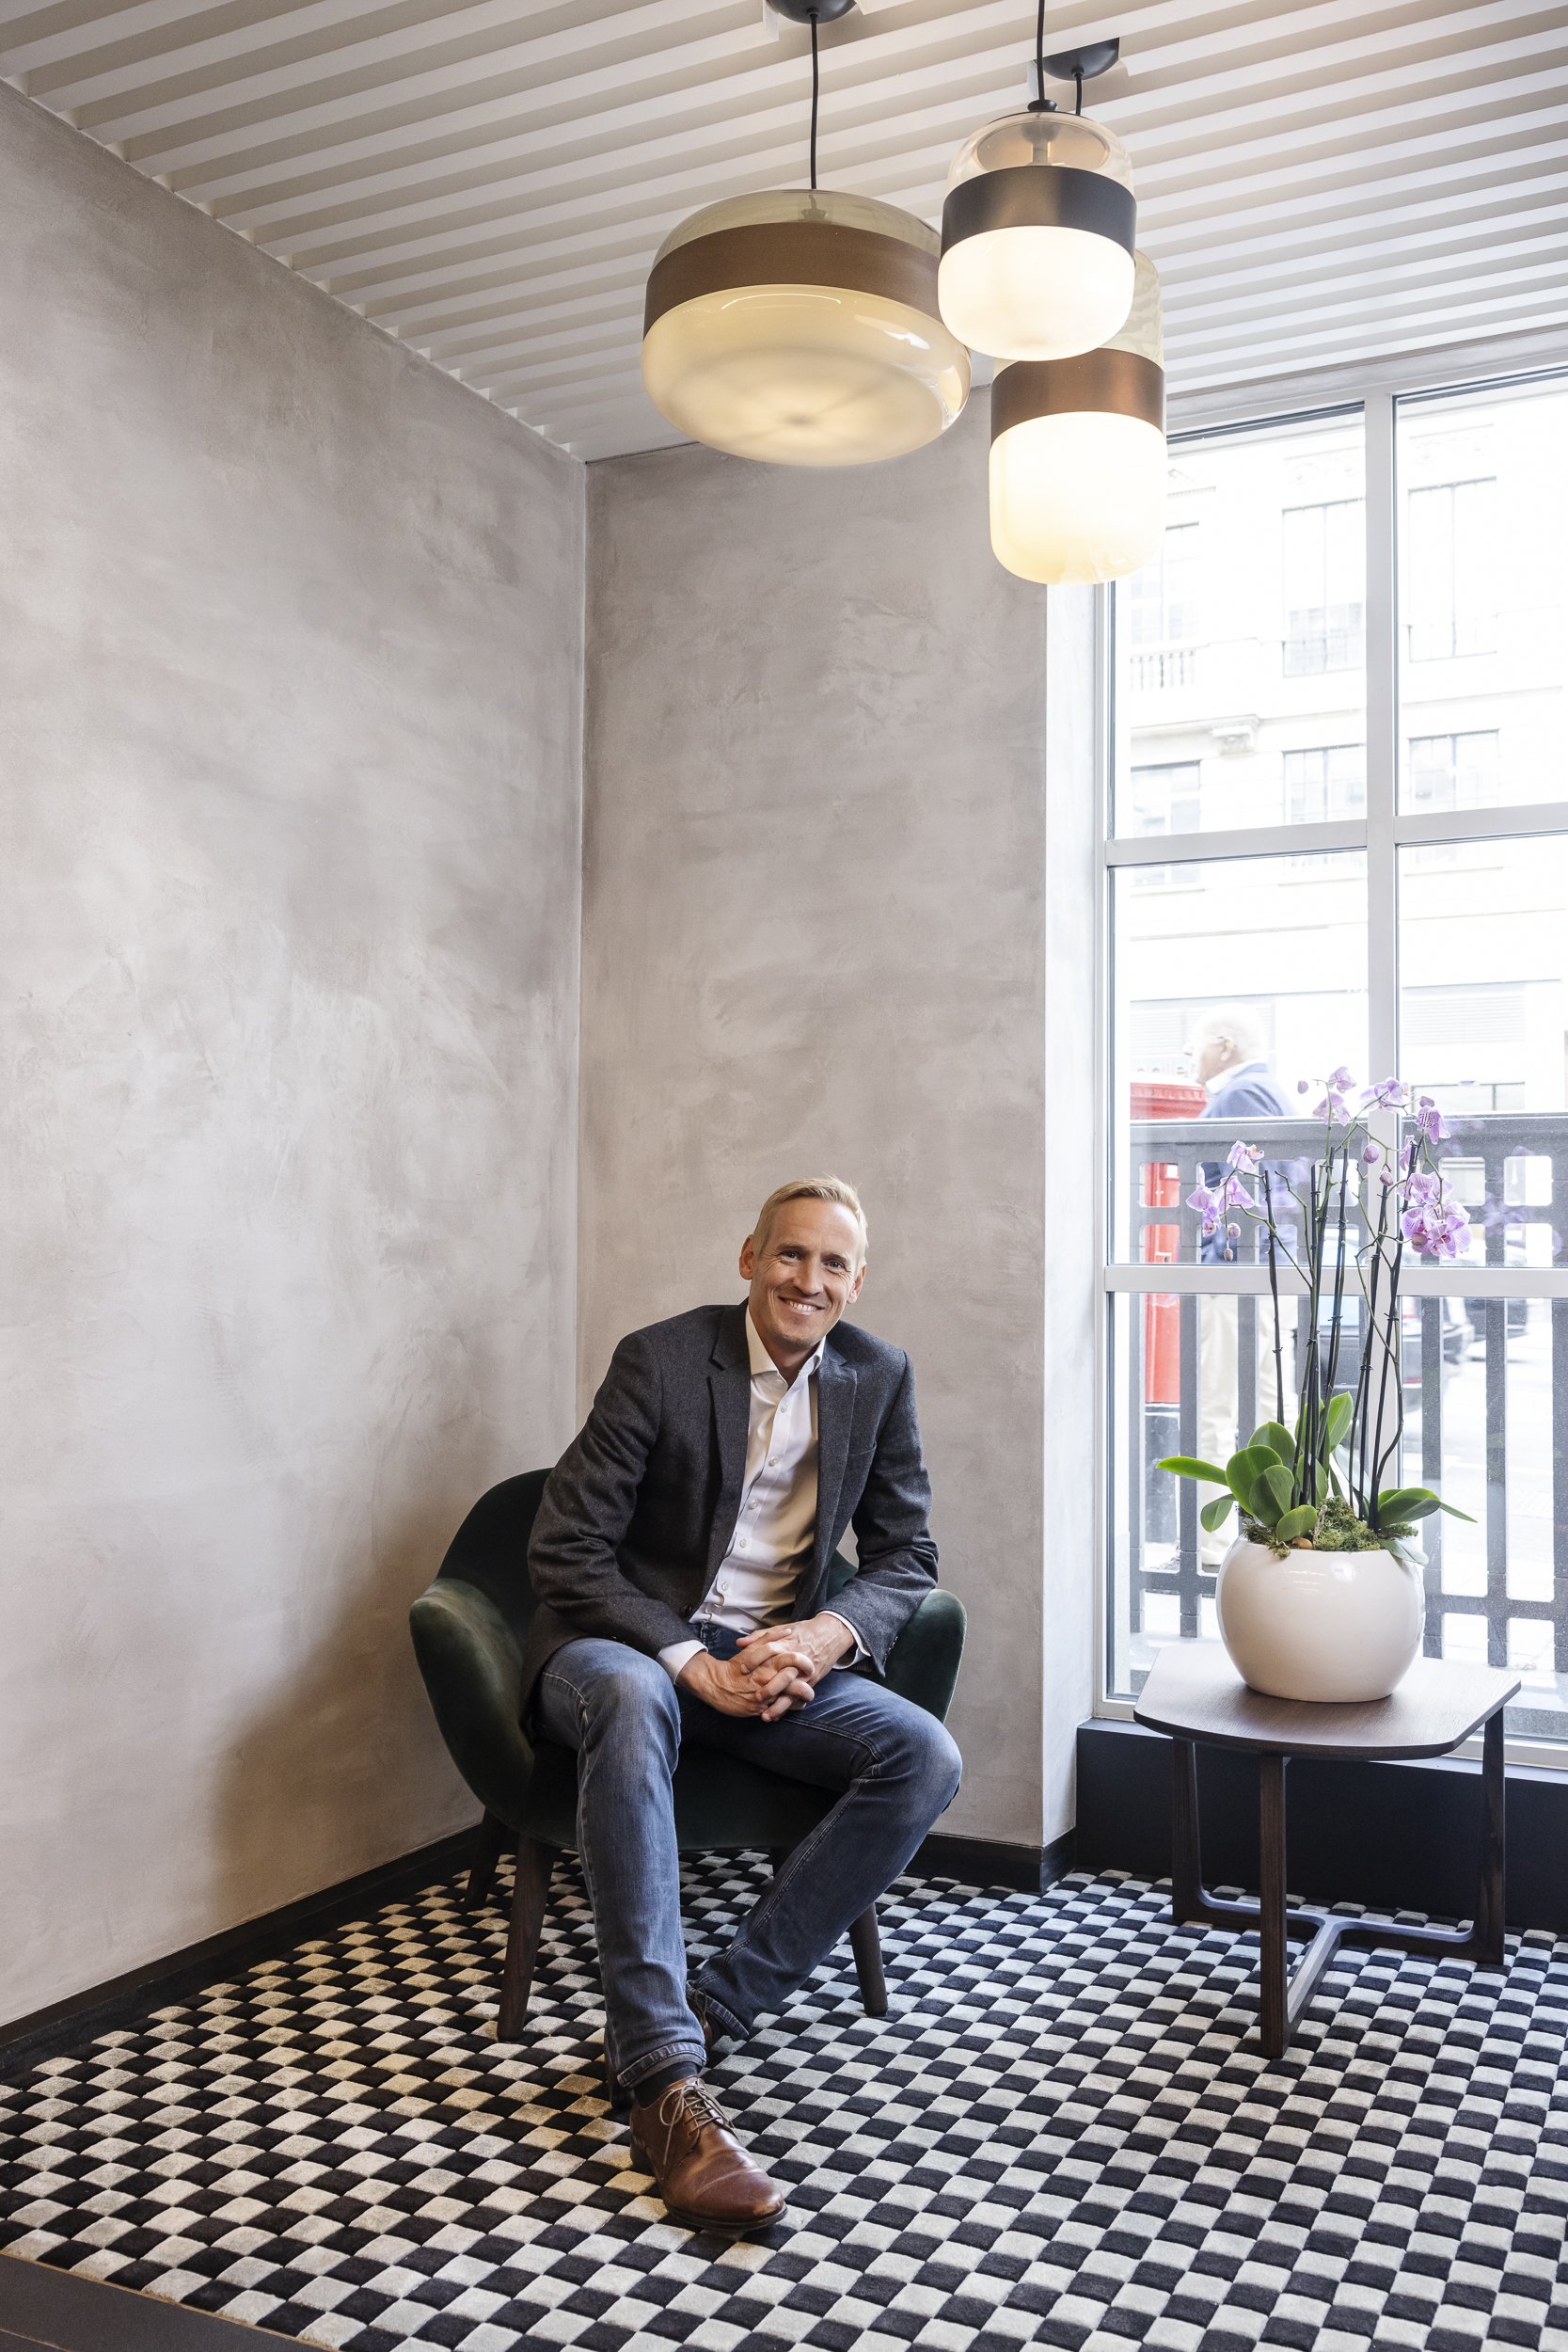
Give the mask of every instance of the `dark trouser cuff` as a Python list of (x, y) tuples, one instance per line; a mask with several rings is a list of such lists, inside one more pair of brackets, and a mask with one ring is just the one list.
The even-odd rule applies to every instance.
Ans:
[(624, 2088), (637, 2095), (642, 2103), (672, 2082), (701, 2074), (707, 2060), (705, 2047), (677, 2044), (654, 2051), (618, 2070), (618, 2078)]
[(741, 2041), (748, 2039), (752, 2029), (750, 2024), (739, 2019), (714, 1995), (702, 1979), (698, 1977), (690, 1985), (690, 1994), (721, 2035), (727, 2039)]

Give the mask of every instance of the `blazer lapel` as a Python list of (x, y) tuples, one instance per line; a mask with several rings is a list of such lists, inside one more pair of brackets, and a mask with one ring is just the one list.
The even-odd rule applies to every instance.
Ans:
[(708, 1373), (719, 1469), (719, 1490), (710, 1529), (705, 1592), (711, 1585), (733, 1535), (744, 1481), (749, 1429), (751, 1370), (745, 1329), (745, 1310), (743, 1305), (723, 1318), (716, 1337)]
[(817, 1432), (818, 1485), (813, 1570), (814, 1584), (822, 1579), (831, 1554), (847, 1459), (857, 1382), (855, 1371), (839, 1358), (831, 1344), (825, 1349), (817, 1376)]

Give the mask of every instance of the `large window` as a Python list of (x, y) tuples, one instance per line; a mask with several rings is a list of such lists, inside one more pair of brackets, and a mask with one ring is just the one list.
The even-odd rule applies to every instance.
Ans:
[(1112, 712), (1107, 866), (1109, 1026), (1106, 1693), (1112, 1705), (1133, 1695), (1162, 1642), (1215, 1634), (1212, 1593), (1224, 1541), (1203, 1536), (1194, 1494), (1151, 1467), (1165, 1451), (1226, 1455), (1274, 1403), (1266, 1270), (1247, 1249), (1230, 1265), (1206, 1260), (1185, 1196), (1236, 1139), (1263, 1143), (1282, 1162), (1316, 1141), (1306, 1112), (1338, 1062), (1370, 1078), (1396, 1073), (1435, 1097), (1449, 1122), (1449, 1172), (1476, 1220), (1471, 1259), (1409, 1273), (1403, 1333), (1405, 1474), (1435, 1484), (1475, 1520), (1429, 1522), (1427, 1653), (1508, 1663), (1525, 1678), (1510, 1734), (1568, 1762), (1568, 376), (1400, 397), (1173, 442), (1165, 556), (1108, 599)]

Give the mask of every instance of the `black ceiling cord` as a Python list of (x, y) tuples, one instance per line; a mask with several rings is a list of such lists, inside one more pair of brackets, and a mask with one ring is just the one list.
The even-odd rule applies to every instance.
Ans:
[(1045, 0), (1038, 0), (1036, 44), (1037, 86), (1036, 93), (1029, 103), (1029, 112), (1056, 111), (1054, 102), (1046, 99), (1044, 92), (1045, 73), (1043, 46), (1045, 13)]
[(818, 12), (814, 7), (810, 12), (812, 69), (812, 97), (810, 129), (810, 186), (814, 193), (817, 186), (817, 165), (816, 160), (819, 86), (818, 34)]

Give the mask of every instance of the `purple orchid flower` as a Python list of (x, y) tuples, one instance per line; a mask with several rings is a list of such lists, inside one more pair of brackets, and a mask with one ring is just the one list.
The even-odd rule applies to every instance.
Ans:
[(1200, 1216), (1203, 1237), (1209, 1238), (1217, 1231), (1227, 1210), (1238, 1205), (1256, 1212), (1257, 1202), (1235, 1174), (1227, 1174), (1215, 1188), (1201, 1181), (1187, 1198), (1186, 1205)]
[[(1422, 1255), (1451, 1260), (1470, 1248), (1470, 1222), (1468, 1212), (1449, 1194), (1440, 1178), (1412, 1179), (1409, 1194), (1415, 1204), (1407, 1207), (1400, 1222), (1404, 1238)], [(1418, 1181), (1424, 1186), (1418, 1196), (1414, 1190)]]
[(1233, 1144), (1227, 1156), (1227, 1167), (1231, 1170), (1245, 1170), (1249, 1172), (1257, 1168), (1260, 1155), (1260, 1146), (1239, 1141)]
[(1403, 1108), (1407, 1101), (1409, 1089), (1405, 1083), (1390, 1077), (1364, 1089), (1361, 1098), (1362, 1105), (1387, 1108)]
[(1202, 1235), (1206, 1240), (1217, 1231), (1221, 1219), (1222, 1202), (1220, 1194), (1201, 1181), (1187, 1198), (1186, 1205), (1200, 1216)]
[(1324, 1081), (1324, 1097), (1314, 1108), (1312, 1117), (1333, 1120), (1343, 1116), (1348, 1096), (1354, 1085), (1353, 1073), (1342, 1064)]

